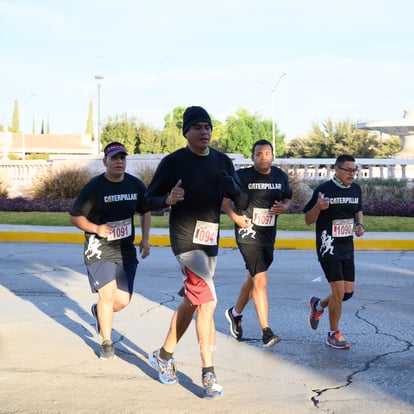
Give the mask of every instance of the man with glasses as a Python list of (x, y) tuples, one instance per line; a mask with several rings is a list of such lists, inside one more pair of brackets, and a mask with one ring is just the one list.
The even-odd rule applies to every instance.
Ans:
[(324, 309), (328, 307), (330, 328), (326, 341), (326, 345), (339, 349), (349, 349), (350, 345), (344, 338), (339, 328), (339, 322), (342, 310), (342, 302), (351, 298), (354, 292), (355, 271), (353, 233), (360, 238), (364, 233), (361, 192), (360, 186), (353, 182), (357, 171), (354, 157), (344, 153), (337, 158), (334, 167), (335, 173), (332, 179), (318, 186), (314, 191), (311, 199), (304, 208), (306, 224), (316, 223), (316, 247), (318, 259), (331, 288), (331, 292), (323, 299), (315, 296), (311, 297), (309, 301), (310, 310), (308, 320), (310, 327), (315, 330), (318, 328), (319, 320), (324, 313)]

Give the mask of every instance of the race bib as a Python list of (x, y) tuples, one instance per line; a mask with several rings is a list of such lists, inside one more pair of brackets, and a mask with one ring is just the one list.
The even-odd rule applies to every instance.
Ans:
[(218, 234), (219, 224), (215, 223), (206, 222), (197, 220), (193, 236), (193, 243), (212, 246), (217, 245)]
[(354, 223), (354, 219), (336, 219), (338, 220), (333, 220), (332, 225), (332, 236), (335, 237), (348, 237), (352, 235), (353, 231)]
[(275, 224), (275, 215), (270, 213), (269, 209), (259, 208), (254, 208), (253, 211), (253, 216), (252, 221), (255, 225), (260, 226), (274, 226)]
[(106, 223), (112, 227), (111, 233), (107, 236), (107, 240), (110, 241), (126, 238), (132, 235), (132, 225), (131, 220), (129, 217), (128, 219), (112, 222), (110, 222)]

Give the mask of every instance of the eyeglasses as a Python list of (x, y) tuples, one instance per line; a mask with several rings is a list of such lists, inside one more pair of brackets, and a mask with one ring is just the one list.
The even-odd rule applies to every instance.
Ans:
[(359, 171), (358, 170), (356, 167), (355, 169), (345, 168), (338, 166), (339, 169), (346, 172), (346, 173), (351, 174), (355, 174)]

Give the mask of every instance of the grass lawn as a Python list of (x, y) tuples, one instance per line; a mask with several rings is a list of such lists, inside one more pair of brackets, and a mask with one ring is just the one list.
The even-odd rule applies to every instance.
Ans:
[[(46, 212), (8, 212), (0, 211), (0, 224), (32, 225), (47, 226), (71, 226), (68, 213)], [(414, 217), (384, 216), (364, 216), (364, 224), (366, 232), (414, 232)], [(303, 214), (284, 214), (279, 217), (277, 226), (279, 230), (298, 231), (314, 231), (314, 225), (309, 226), (305, 224)], [(168, 216), (152, 216), (152, 227), (157, 228), (163, 228), (168, 227)], [(233, 229), (233, 225), (231, 221), (224, 213), (221, 217), (221, 229)], [(139, 224), (138, 218), (134, 223)]]

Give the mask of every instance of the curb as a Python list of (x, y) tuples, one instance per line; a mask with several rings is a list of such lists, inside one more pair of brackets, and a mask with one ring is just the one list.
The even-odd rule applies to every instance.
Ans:
[[(83, 233), (45, 232), (19, 231), (0, 231), (0, 242), (29, 242), (52, 243), (69, 243), (84, 244), (84, 237)], [(414, 250), (414, 240), (410, 239), (354, 239), (355, 250)], [(275, 248), (280, 249), (315, 249), (315, 240), (312, 238), (280, 238), (276, 240)], [(149, 245), (162, 247), (170, 245), (170, 239), (168, 235), (153, 235), (149, 237)], [(221, 237), (218, 245), (222, 248), (237, 248), (237, 245), (233, 237)], [(140, 242), (140, 236), (136, 236), (136, 242)]]

